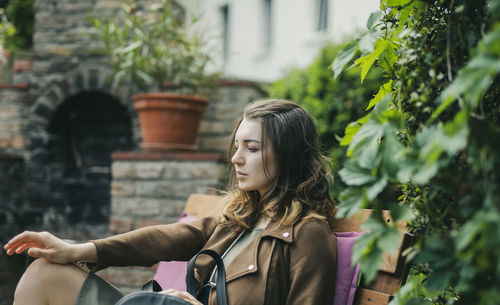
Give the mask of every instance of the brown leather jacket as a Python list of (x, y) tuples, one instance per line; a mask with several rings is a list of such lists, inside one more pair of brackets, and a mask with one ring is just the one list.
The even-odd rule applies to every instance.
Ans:
[[(243, 305), (266, 304), (270, 305), (289, 304), (305, 305), (310, 304), (333, 304), (336, 269), (336, 241), (326, 221), (315, 219), (308, 219), (300, 221), (291, 227), (283, 226), (277, 221), (272, 221), (261, 234), (247, 245), (244, 249), (226, 268), (226, 276), (228, 300), (230, 305)], [(96, 270), (111, 266), (151, 266), (159, 261), (182, 260), (187, 261), (199, 251), (206, 248), (214, 250), (222, 255), (238, 235), (213, 216), (192, 222), (148, 227), (104, 239), (93, 241), (97, 247), (98, 259)], [(195, 275), (199, 282), (206, 282), (215, 266), (213, 260), (207, 256), (201, 256), (196, 260)], [(216, 305), (215, 291), (211, 291), (210, 304)]]

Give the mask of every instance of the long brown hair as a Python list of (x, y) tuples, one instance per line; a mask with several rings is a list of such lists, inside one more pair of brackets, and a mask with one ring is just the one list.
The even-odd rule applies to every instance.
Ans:
[[(232, 225), (234, 229), (249, 229), (254, 227), (262, 215), (272, 218), (281, 217), (281, 224), (292, 225), (304, 217), (311, 217), (331, 219), (333, 212), (334, 204), (329, 194), (332, 177), (329, 172), (330, 162), (320, 153), (316, 128), (313, 120), (309, 113), (292, 101), (273, 99), (262, 99), (247, 106), (232, 135), (230, 147), (228, 154), (228, 167), (230, 176), (228, 200), (223, 212), (224, 220)], [(261, 195), (257, 190), (247, 191), (239, 190), (234, 167), (231, 160), (234, 149), (236, 132), (243, 119), (259, 121), (262, 125), (262, 133), (261, 138), (263, 150), (269, 145), (274, 153), (277, 171), (277, 177), (271, 181), (271, 185), (265, 193)], [(263, 154), (264, 168), (268, 173), (269, 164), (265, 154)]]

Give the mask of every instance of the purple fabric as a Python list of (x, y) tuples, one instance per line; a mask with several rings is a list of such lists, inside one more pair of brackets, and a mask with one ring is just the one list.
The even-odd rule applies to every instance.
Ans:
[[(180, 291), (186, 291), (186, 286), (185, 279), (187, 267), (187, 262), (179, 261), (175, 261), (167, 262), (161, 261), (158, 266), (154, 278), (160, 285), (164, 289), (173, 288)], [(193, 221), (197, 219), (196, 217), (185, 214), (183, 214), (177, 222), (188, 222)]]
[(363, 233), (357, 232), (334, 232), (337, 239), (337, 269), (335, 289), (334, 305), (352, 305), (353, 303), (357, 287), (357, 282), (359, 271), (359, 263), (351, 267), (351, 258), (353, 245), (357, 237)]

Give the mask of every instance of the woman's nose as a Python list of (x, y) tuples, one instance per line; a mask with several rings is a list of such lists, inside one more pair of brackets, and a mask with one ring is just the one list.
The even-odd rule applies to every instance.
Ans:
[(237, 164), (240, 165), (244, 163), (243, 159), (240, 154), (239, 149), (237, 149), (233, 156), (232, 155), (231, 161), (233, 164)]

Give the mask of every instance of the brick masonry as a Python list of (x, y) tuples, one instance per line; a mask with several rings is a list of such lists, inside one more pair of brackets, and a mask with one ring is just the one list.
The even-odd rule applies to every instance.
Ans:
[[(49, 230), (64, 238), (87, 240), (147, 225), (176, 221), (190, 192), (205, 192), (207, 187), (222, 186), (225, 178), (219, 162), (214, 161), (210, 154), (224, 154), (234, 122), (248, 102), (263, 97), (265, 92), (255, 83), (238, 81), (221, 81), (217, 87), (206, 93), (211, 101), (203, 116), (198, 139), (199, 155), (153, 156), (142, 153), (138, 149), (141, 137), (137, 115), (134, 111), (128, 84), (119, 84), (110, 77), (111, 71), (108, 59), (102, 55), (102, 44), (91, 37), (93, 31), (88, 18), (89, 13), (96, 15), (117, 15), (122, 1), (115, 0), (97, 0), (87, 1), (65, 0), (55, 1), (35, 0), (35, 25), (33, 59), (14, 62), (15, 69), (11, 83), (0, 85), (0, 157), (0, 180), (9, 189), (9, 200), (0, 200), (0, 210), (13, 208), (20, 216), (18, 221), (9, 223), (7, 233), (2, 236), (1, 245), (15, 232), (26, 229)], [(107, 102), (111, 122), (119, 122), (110, 126), (103, 120), (96, 126), (97, 118), (83, 115), (82, 110), (88, 109), (87, 114), (96, 112), (93, 107)], [(63, 139), (67, 130), (76, 126), (85, 137)], [(9, 278), (4, 267), (8, 263), (0, 256), (0, 279), (19, 277), (15, 271)], [(12, 304), (12, 285), (0, 292), (0, 299)], [(109, 153), (118, 149), (126, 152), (112, 161)], [(74, 117), (90, 119), (67, 125), (61, 124)], [(119, 278), (119, 272), (111, 271), (109, 278)], [(103, 134), (111, 134), (115, 142), (111, 143)], [(11, 214), (3, 213), (0, 217), (15, 219)], [(150, 271), (139, 269), (138, 277)], [(119, 282), (125, 288), (135, 285)], [(133, 284), (140, 281), (130, 278)], [(121, 275), (121, 281), (129, 277)]]

